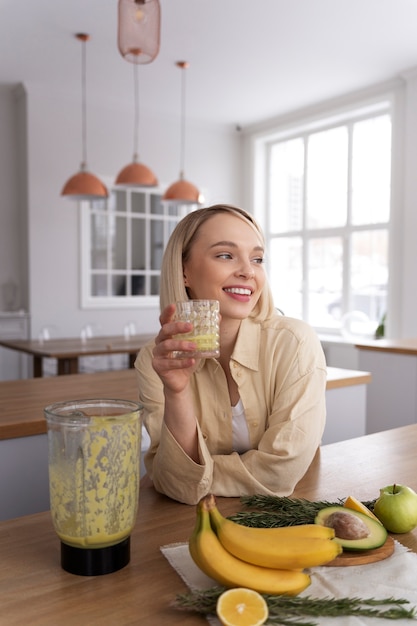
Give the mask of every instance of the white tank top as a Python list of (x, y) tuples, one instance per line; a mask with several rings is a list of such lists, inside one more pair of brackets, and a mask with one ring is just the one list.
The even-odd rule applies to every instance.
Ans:
[(236, 406), (232, 406), (232, 423), (233, 445), (233, 449), (240, 454), (244, 453), (251, 448), (248, 429), (243, 405), (240, 398)]

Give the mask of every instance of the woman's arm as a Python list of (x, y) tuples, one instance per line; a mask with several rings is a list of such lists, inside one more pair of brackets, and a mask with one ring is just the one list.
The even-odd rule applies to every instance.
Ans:
[(220, 496), (229, 496), (250, 495), (256, 493), (268, 495), (286, 496), (291, 495), (296, 485), (308, 469), (320, 444), (325, 423), (326, 410), (325, 399), (326, 371), (317, 367), (287, 389), (283, 389), (276, 398), (276, 402), (268, 418), (268, 423), (256, 447), (240, 455), (217, 455), (213, 457), (214, 465), (212, 485), (212, 491)]
[(212, 474), (212, 463), (210, 457), (205, 454), (205, 443), (199, 426), (193, 412), (193, 426), (196, 431), (198, 458), (198, 463), (184, 450), (165, 423), (165, 401), (163, 385), (161, 380), (152, 367), (153, 351), (153, 344), (142, 348), (136, 360), (135, 365), (138, 375), (139, 400), (143, 407), (143, 420), (150, 437), (150, 446), (145, 456), (145, 464), (148, 475), (156, 490), (176, 500), (192, 505), (209, 492)]
[(172, 352), (176, 350), (183, 350), (196, 348), (192, 342), (176, 340), (172, 335), (191, 331), (191, 324), (173, 321), (175, 310), (175, 305), (171, 305), (162, 312), (160, 317), (161, 329), (155, 341), (155, 346), (153, 350), (152, 366), (162, 382), (164, 394), (164, 412), (163, 419), (166, 426), (186, 454), (196, 463), (200, 461), (198, 452), (196, 419), (190, 387), (190, 378), (195, 368), (195, 359), (172, 359)]

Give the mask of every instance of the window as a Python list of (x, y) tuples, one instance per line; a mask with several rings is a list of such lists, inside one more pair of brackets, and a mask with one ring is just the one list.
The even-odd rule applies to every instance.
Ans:
[(115, 188), (110, 191), (108, 199), (82, 203), (81, 209), (82, 261), (81, 266), (82, 306), (101, 308), (145, 305), (158, 306), (160, 272), (163, 253), (169, 237), (179, 220), (194, 207), (189, 205), (178, 205), (162, 202), (162, 192), (154, 189), (133, 188), (125, 189)]
[(383, 102), (371, 108), (351, 111), (336, 119), (322, 119), (320, 123), (295, 129), (263, 139), (260, 161), (264, 164), (266, 185), (264, 223), (269, 257), (268, 272), (276, 305), (288, 315), (304, 319), (323, 332), (339, 330), (354, 311), (357, 322), (375, 330), (386, 310), (388, 275), (388, 262), (391, 180), (391, 111), (389, 102)]

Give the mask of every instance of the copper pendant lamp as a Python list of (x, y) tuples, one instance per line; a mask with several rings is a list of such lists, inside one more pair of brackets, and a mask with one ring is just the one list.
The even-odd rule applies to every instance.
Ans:
[(119, 0), (118, 5), (118, 47), (121, 55), (128, 61), (135, 63), (149, 63), (155, 59), (159, 51), (160, 43), (160, 7), (159, 0)]
[[(134, 117), (134, 134), (133, 157), (132, 162), (123, 168), (116, 177), (115, 184), (121, 186), (157, 186), (158, 181), (152, 170), (145, 165), (139, 162), (138, 150), (139, 128), (139, 95), (138, 64), (134, 63), (133, 67), (134, 77), (134, 100), (135, 104)], [(136, 58), (140, 58), (138, 53)]]
[(81, 63), (82, 75), (82, 161), (80, 167), (80, 171), (71, 177), (65, 184), (61, 192), (61, 195), (75, 201), (99, 199), (108, 197), (108, 190), (98, 177), (88, 171), (87, 166), (87, 149), (86, 106), (86, 44), (90, 37), (87, 33), (78, 33), (74, 36), (82, 43), (82, 61)]
[(175, 65), (182, 70), (181, 95), (181, 139), (180, 162), (180, 171), (179, 180), (169, 186), (165, 192), (163, 198), (164, 201), (186, 204), (201, 204), (203, 200), (202, 196), (197, 187), (192, 183), (186, 180), (184, 174), (185, 148), (185, 93), (186, 87), (185, 80), (186, 70), (189, 66), (188, 61), (178, 61)]

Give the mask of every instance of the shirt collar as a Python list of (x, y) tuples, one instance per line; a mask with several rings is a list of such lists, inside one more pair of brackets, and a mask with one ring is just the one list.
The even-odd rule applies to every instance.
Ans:
[(256, 371), (259, 367), (259, 359), (260, 341), (261, 325), (253, 320), (252, 318), (247, 318), (242, 320), (235, 346), (231, 358), (243, 366)]

